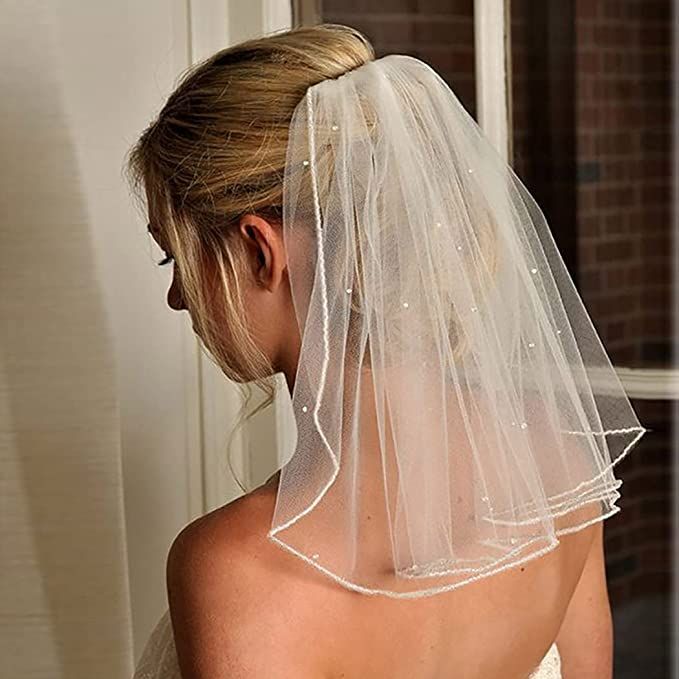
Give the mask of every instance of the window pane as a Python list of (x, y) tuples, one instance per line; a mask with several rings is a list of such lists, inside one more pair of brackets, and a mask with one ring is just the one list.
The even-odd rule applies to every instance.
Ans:
[(670, 307), (671, 275), (671, 30), (671, 0), (548, 0), (538, 3), (527, 0), (511, 0), (513, 132), (515, 168), (543, 208), (571, 272), (615, 364), (636, 367), (670, 367), (671, 328)]
[(322, 21), (349, 25), (363, 32), (373, 43), (378, 57), (391, 53), (407, 54), (421, 59), (430, 65), (446, 80), (467, 110), (472, 116), (476, 113), (475, 98), (473, 0), (323, 0), (321, 10)]

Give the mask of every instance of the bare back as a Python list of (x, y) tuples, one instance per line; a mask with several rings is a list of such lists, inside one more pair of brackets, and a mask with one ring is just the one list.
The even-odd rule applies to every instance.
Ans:
[[(210, 543), (227, 542), (235, 524), (243, 539), (239, 544), (250, 556), (244, 556), (246, 576), (236, 578), (243, 598), (238, 605), (239, 647), (244, 673), (231, 672), (228, 678), (242, 676), (281, 679), (303, 676), (309, 679), (473, 679), (524, 679), (536, 668), (557, 636), (587, 559), (595, 529), (591, 527), (562, 537), (558, 548), (523, 565), (436, 596), (413, 599), (398, 599), (354, 593), (340, 586), (268, 540), (266, 536), (275, 497), (275, 484), (268, 483), (254, 492), (199, 519), (200, 530), (211, 534)], [(173, 622), (182, 614), (180, 604), (173, 607), (170, 587)], [(175, 632), (181, 645), (181, 621), (177, 621)], [(206, 657), (206, 649), (194, 650), (194, 655)], [(212, 593), (210, 600), (214, 609), (219, 599)], [(214, 642), (219, 649), (228, 648), (228, 643)], [(226, 579), (224, 587), (233, 587), (233, 581)]]
[(338, 590), (334, 604), (342, 619), (342, 635), (334, 641), (331, 657), (335, 659), (325, 676), (329, 679), (344, 677), (388, 677), (394, 679), (420, 678), (501, 679), (525, 678), (539, 663), (556, 637), (583, 568), (592, 539), (591, 529), (565, 537), (557, 549), (524, 565), (437, 596), (411, 600), (358, 596)]

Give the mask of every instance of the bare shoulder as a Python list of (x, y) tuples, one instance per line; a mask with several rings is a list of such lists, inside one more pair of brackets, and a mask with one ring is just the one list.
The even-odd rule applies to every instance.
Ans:
[[(167, 575), (169, 595), (174, 596), (195, 589), (201, 592), (238, 575), (248, 581), (257, 579), (260, 573), (257, 567), (261, 560), (262, 552), (268, 550), (266, 535), (266, 511), (268, 503), (266, 495), (258, 490), (197, 518), (182, 529), (171, 545), (167, 560)], [(182, 586), (179, 591), (173, 588), (177, 584)]]
[(311, 671), (316, 659), (300, 657), (295, 648), (299, 649), (299, 629), (308, 626), (297, 624), (307, 616), (308, 599), (301, 595), (307, 570), (300, 570), (295, 559), (278, 548), (267, 537), (276, 494), (270, 488), (262, 488), (191, 522), (177, 535), (169, 551), (166, 570), (169, 606), (180, 668), (184, 679), (208, 679), (248, 677), (290, 677)]

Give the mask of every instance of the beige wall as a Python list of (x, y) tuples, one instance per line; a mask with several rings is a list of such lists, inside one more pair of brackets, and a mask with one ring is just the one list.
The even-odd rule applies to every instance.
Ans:
[[(253, 4), (239, 0), (186, 0), (1, 2), (0, 138), (3, 157), (0, 185), (0, 311), (2, 334), (0, 361), (0, 498), (0, 569), (0, 654), (7, 677), (127, 677), (152, 627), (166, 605), (164, 567), (168, 545), (184, 524), (208, 509), (233, 499), (240, 491), (222, 463), (225, 439), (239, 403), (236, 391), (199, 351), (186, 316), (170, 311), (164, 303), (170, 272), (153, 266), (160, 254), (147, 235), (144, 215), (136, 212), (121, 174), (125, 153), (160, 107), (179, 74), (191, 63), (242, 37), (285, 20), (286, 3)], [(256, 458), (249, 471), (257, 478), (276, 465), (275, 422), (272, 412), (258, 418), (256, 436), (237, 441), (236, 459), (249, 443)]]

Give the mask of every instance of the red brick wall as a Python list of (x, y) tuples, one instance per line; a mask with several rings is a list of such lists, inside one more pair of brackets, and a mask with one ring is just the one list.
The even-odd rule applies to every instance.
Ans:
[(670, 0), (576, 0), (576, 122), (579, 171), (582, 178), (578, 188), (578, 233), (580, 269), (579, 286), (615, 364), (669, 366), (671, 333), (670, 322), (671, 261), (670, 234), (670, 151), (671, 147)]
[[(574, 108), (576, 172), (576, 282), (597, 329), (615, 365), (670, 367), (671, 319), (671, 220), (670, 181), (671, 145), (670, 0), (573, 0), (574, 44), (574, 97), (561, 105)], [(607, 567), (612, 603), (618, 604), (641, 594), (670, 591), (672, 454), (671, 415), (668, 402), (637, 401), (633, 404), (643, 425), (653, 429), (615, 471), (622, 480), (620, 512), (605, 523)], [(520, 176), (532, 178), (538, 153), (528, 113), (542, 95), (525, 44), (532, 19), (531, 0), (512, 0), (513, 117), (515, 168)], [(547, 213), (548, 222), (557, 216)], [(555, 233), (558, 242), (564, 234)]]
[[(670, 314), (671, 271), (670, 156), (671, 143), (670, 0), (576, 0), (576, 58), (577, 66), (576, 101), (578, 162), (583, 178), (578, 186), (578, 241), (581, 269), (579, 284), (584, 298), (615, 364), (640, 366), (670, 366), (671, 319)], [(653, 430), (618, 469), (623, 482), (620, 512), (606, 524), (607, 562), (611, 597), (615, 603), (644, 593), (670, 591), (672, 442), (669, 427), (671, 416), (668, 402), (635, 402), (635, 407), (643, 424)]]
[(468, 111), (475, 115), (473, 0), (323, 0), (323, 21), (349, 25), (363, 32), (373, 43), (378, 57), (391, 53), (407, 54), (421, 59), (431, 65), (448, 83)]

